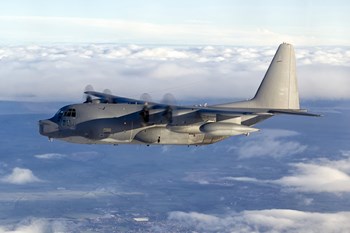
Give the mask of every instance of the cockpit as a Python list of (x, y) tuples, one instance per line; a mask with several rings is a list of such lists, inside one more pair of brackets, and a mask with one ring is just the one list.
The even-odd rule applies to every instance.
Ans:
[(76, 110), (72, 108), (67, 109), (69, 110), (64, 111), (63, 116), (66, 117), (71, 117), (75, 118), (76, 116)]
[(45, 120), (43, 120), (39, 121), (39, 122), (40, 127), (39, 132), (43, 135), (50, 137), (48, 138), (59, 137), (62, 129), (67, 129), (71, 130), (75, 128), (76, 126), (76, 119), (78, 115), (78, 111), (72, 105), (61, 108), (52, 118)]
[(65, 127), (71, 127), (75, 125), (75, 120), (73, 120), (77, 117), (77, 113), (76, 109), (72, 108), (64, 108), (62, 109), (61, 109), (56, 113), (55, 117), (57, 120), (57, 122), (60, 126)]
[(56, 114), (58, 121), (59, 121), (63, 118), (61, 117), (76, 118), (77, 114), (76, 113), (76, 109), (72, 108), (71, 108), (64, 110), (60, 109)]

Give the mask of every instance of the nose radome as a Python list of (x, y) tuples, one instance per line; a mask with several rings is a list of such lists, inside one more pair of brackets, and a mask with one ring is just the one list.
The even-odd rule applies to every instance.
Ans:
[(42, 135), (47, 136), (51, 136), (49, 135), (55, 132), (58, 131), (58, 125), (50, 120), (40, 120), (39, 123), (39, 133)]

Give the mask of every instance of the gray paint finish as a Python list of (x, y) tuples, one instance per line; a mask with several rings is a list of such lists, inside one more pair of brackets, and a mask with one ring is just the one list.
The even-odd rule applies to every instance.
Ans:
[(295, 57), (293, 46), (289, 44), (283, 43), (279, 47), (254, 98), (250, 100), (231, 103), (200, 107), (192, 106), (175, 106), (150, 102), (111, 95), (111, 94), (92, 91), (85, 92), (89, 97), (85, 103), (69, 105), (60, 109), (57, 114), (50, 119), (40, 121), (39, 133), (51, 139), (55, 138), (73, 143), (92, 144), (160, 144), (195, 145), (211, 144), (235, 135), (248, 135), (259, 130), (252, 126), (277, 114), (288, 114), (312, 116), (320, 115), (308, 113), (299, 107), (299, 97), (297, 83)]

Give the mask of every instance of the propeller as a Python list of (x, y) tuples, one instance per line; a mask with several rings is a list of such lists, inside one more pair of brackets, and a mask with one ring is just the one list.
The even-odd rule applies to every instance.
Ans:
[(109, 95), (112, 95), (112, 93), (110, 89), (106, 89), (102, 92)]
[(148, 93), (144, 93), (140, 96), (140, 100), (141, 100), (148, 103), (152, 102), (152, 98), (150, 94)]
[(150, 117), (150, 113), (149, 102), (152, 102), (152, 97), (147, 93), (143, 93), (140, 97), (141, 100), (145, 102), (144, 105), (143, 109), (141, 110), (140, 114), (143, 120), (144, 125), (147, 125), (149, 123)]
[(166, 105), (166, 108), (163, 114), (163, 116), (166, 120), (166, 122), (171, 124), (173, 120), (173, 113), (175, 109), (176, 104), (176, 100), (174, 96), (170, 93), (168, 93), (164, 95), (162, 100), (161, 101), (162, 104)]
[[(84, 103), (91, 103), (92, 101), (92, 96), (88, 94), (86, 94), (84, 93), (83, 98), (85, 100)], [(84, 92), (85, 92), (90, 91), (94, 91), (94, 90), (93, 86), (89, 84), (89, 85), (86, 86), (84, 90)]]
[(150, 112), (149, 107), (147, 103), (145, 103), (143, 108), (142, 109), (140, 113), (141, 118), (142, 117), (144, 125), (147, 125), (149, 123), (150, 117)]
[(167, 105), (172, 106), (176, 105), (176, 99), (173, 94), (169, 93), (166, 93), (163, 97), (161, 101), (161, 103)]
[(165, 94), (160, 102), (160, 104), (156, 104), (152, 103), (152, 99), (150, 95), (147, 93), (145, 93), (141, 95), (140, 99), (144, 101), (144, 105), (141, 111), (140, 110), (140, 115), (143, 121), (143, 125), (145, 126), (151, 123), (150, 121), (151, 121), (150, 117), (152, 116), (152, 121), (167, 123), (172, 123), (173, 119), (173, 112), (175, 108), (176, 104), (176, 100), (174, 96), (173, 95), (169, 93)]
[[(107, 97), (103, 100), (107, 103), (113, 103), (113, 99), (111, 97)], [(105, 89), (103, 92), (103, 93), (108, 95), (112, 95), (112, 93), (110, 89)]]

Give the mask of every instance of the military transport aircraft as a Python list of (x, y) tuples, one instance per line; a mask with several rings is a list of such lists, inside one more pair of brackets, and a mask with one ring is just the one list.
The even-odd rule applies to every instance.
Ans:
[(92, 144), (162, 144), (195, 145), (211, 144), (236, 135), (248, 135), (259, 130), (252, 126), (277, 114), (288, 114), (310, 116), (320, 116), (316, 114), (309, 113), (299, 107), (299, 98), (296, 74), (296, 63), (294, 50), (291, 44), (283, 43), (279, 47), (254, 97), (250, 100), (207, 106), (176, 106), (171, 104), (157, 103), (147, 100), (140, 100), (111, 95), (109, 92), (96, 92), (92, 90), (85, 91), (87, 97), (84, 103), (68, 105), (62, 108), (51, 118), (39, 122), (40, 133), (50, 139), (58, 139), (73, 143)]

